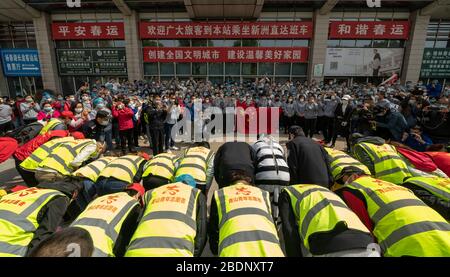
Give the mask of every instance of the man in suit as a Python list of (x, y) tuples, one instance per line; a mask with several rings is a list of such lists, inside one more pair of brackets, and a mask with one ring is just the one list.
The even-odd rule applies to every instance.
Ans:
[(336, 121), (336, 131), (332, 139), (331, 147), (334, 147), (338, 135), (345, 137), (347, 145), (347, 149), (351, 148), (350, 147), (349, 139), (350, 131), (350, 124), (351, 118), (354, 108), (350, 102), (351, 98), (349, 95), (344, 95), (341, 102), (338, 105), (335, 111)]

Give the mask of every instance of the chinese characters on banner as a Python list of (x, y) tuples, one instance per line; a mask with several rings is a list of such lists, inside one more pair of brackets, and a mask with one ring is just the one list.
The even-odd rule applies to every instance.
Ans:
[(1, 49), (1, 58), (3, 66), (3, 69), (5, 76), (39, 76), (41, 75), (39, 58), (37, 49)]
[(301, 21), (299, 22), (140, 22), (140, 36), (142, 39), (195, 38), (216, 38), (220, 39), (243, 38), (312, 38), (312, 21)]
[(308, 47), (159, 47), (143, 47), (144, 62), (250, 62), (307, 62), (308, 56)]
[(425, 48), (422, 62), (421, 73), (420, 72), (421, 77), (447, 78), (450, 76), (450, 48)]
[(52, 23), (52, 36), (53, 40), (68, 40), (91, 39), (125, 39), (124, 31), (123, 23), (119, 22), (111, 22), (109, 23), (102, 22), (98, 23)]
[(353, 38), (356, 39), (408, 39), (409, 33), (409, 21), (334, 21), (330, 23), (329, 38), (334, 39), (334, 38), (339, 39)]

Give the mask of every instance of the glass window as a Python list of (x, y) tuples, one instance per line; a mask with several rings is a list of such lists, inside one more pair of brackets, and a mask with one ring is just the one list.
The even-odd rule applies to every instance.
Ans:
[(175, 47), (175, 40), (159, 40), (158, 43), (159, 41), (159, 46), (168, 47)]
[(259, 75), (273, 75), (273, 63), (259, 63)]
[(295, 38), (292, 42), (292, 46), (303, 47), (308, 47), (309, 45), (309, 40), (305, 39), (301, 40), (296, 40)]
[(262, 39), (260, 40), (259, 41), (259, 46), (266, 47), (274, 47), (276, 43), (275, 44), (275, 40), (270, 40)]
[(182, 39), (180, 40), (176, 40), (175, 42), (176, 46), (181, 47), (190, 47), (190, 40), (188, 39)]
[(96, 40), (85, 40), (84, 43), (84, 47), (91, 47), (95, 48), (98, 47), (98, 41)]
[(277, 77), (275, 78), (275, 82), (280, 83), (284, 83), (289, 80), (289, 77), (285, 76), (287, 77)]
[(70, 43), (70, 48), (83, 48), (83, 41), (81, 40), (71, 40)]
[(340, 41), (338, 40), (328, 40), (327, 43), (327, 47), (339, 47), (340, 45)]
[(15, 49), (16, 48), (27, 48), (28, 46), (26, 40), (14, 40)]
[(374, 40), (373, 42), (373, 46), (374, 48), (377, 47), (388, 47), (388, 41), (386, 40)]
[(223, 77), (209, 77), (209, 81), (214, 84), (216, 85), (218, 84), (222, 84), (223, 82)]
[(437, 40), (435, 43), (435, 46), (433, 47), (438, 48), (446, 48), (447, 46), (447, 41), (441, 41)]
[(403, 47), (403, 41), (401, 40), (389, 40), (389, 47), (392, 48), (399, 48)]
[(280, 75), (290, 75), (290, 68), (291, 64), (289, 63), (276, 63), (275, 66), (275, 73), (277, 76)]
[(192, 47), (206, 47), (207, 45), (207, 40), (205, 39), (192, 39)]
[(233, 46), (237, 47), (241, 46), (241, 40), (224, 40), (223, 42), (223, 46), (226, 47), (233, 47)]
[(254, 39), (243, 39), (242, 42), (242, 46), (245, 47), (257, 47), (258, 45), (258, 40)]
[(207, 73), (207, 64), (205, 63), (192, 63), (192, 75), (206, 75)]
[(208, 46), (211, 47), (222, 47), (224, 45), (224, 41), (222, 40), (216, 39), (218, 40), (210, 40), (212, 39), (208, 40)]
[(174, 63), (160, 63), (160, 74), (163, 75), (173, 75), (174, 73)]
[(176, 74), (179, 75), (191, 75), (191, 64), (189, 63), (176, 63)]
[(55, 40), (56, 48), (69, 48), (69, 41), (65, 40), (57, 40), (56, 42)]
[(426, 48), (430, 48), (434, 47), (434, 40), (428, 40), (425, 42), (425, 46)]
[(223, 75), (223, 63), (209, 63), (209, 75)]
[(112, 40), (99, 40), (99, 47), (114, 47), (114, 41)]
[(158, 42), (155, 40), (143, 40), (142, 43), (145, 48), (145, 46), (150, 47), (154, 47), (159, 46)]
[(13, 48), (12, 40), (2, 40), (4, 41), (0, 41), (0, 48)]
[(242, 75), (257, 75), (257, 64), (255, 63), (243, 63), (242, 66)]
[(114, 43), (115, 47), (125, 47), (125, 40), (115, 40)]
[(357, 41), (353, 40), (341, 40), (340, 42), (340, 46), (343, 47), (355, 47), (355, 42)]
[(158, 73), (158, 64), (156, 63), (144, 63), (144, 75), (157, 75)]
[(29, 35), (28, 40), (28, 46), (31, 48), (37, 48), (36, 40), (34, 36), (32, 36), (30, 37)]
[(292, 40), (288, 39), (280, 39), (276, 40), (276, 46), (279, 47), (291, 47), (292, 45)]
[(228, 75), (240, 75), (240, 63), (225, 63), (225, 74)]
[(307, 64), (305, 63), (293, 63), (292, 66), (292, 75), (306, 75), (307, 73)]
[(61, 80), (62, 90), (65, 96), (66, 95), (74, 94), (75, 89), (73, 83), (73, 77), (67, 76), (63, 76), (65, 77), (61, 77)]
[(372, 41), (370, 40), (356, 40), (356, 47), (371, 47), (371, 45)]

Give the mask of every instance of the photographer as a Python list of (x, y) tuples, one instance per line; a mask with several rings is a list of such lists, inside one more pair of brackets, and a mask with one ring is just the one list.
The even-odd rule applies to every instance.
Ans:
[(147, 116), (152, 143), (152, 147), (153, 155), (159, 154), (163, 152), (164, 142), (164, 122), (168, 113), (168, 109), (167, 105), (163, 104), (160, 96), (155, 96), (153, 103), (146, 108), (145, 112)]
[(429, 146), (434, 143), (431, 140), (428, 136), (424, 135), (420, 126), (417, 125), (412, 128), (411, 129), (409, 134), (405, 132), (403, 135), (402, 139), (402, 143), (403, 143), (415, 150), (418, 151), (422, 152), (426, 151)]

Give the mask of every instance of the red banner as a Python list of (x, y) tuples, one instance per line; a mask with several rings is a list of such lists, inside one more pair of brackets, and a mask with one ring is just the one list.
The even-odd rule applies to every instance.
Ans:
[(124, 30), (124, 26), (122, 22), (114, 22), (108, 23), (102, 22), (100, 23), (52, 23), (52, 36), (53, 40), (79, 40), (84, 39), (88, 40), (93, 39), (125, 39)]
[(183, 38), (215, 38), (222, 39), (245, 38), (312, 38), (312, 21), (301, 21), (299, 22), (140, 22), (140, 37), (144, 39), (163, 39), (174, 38), (178, 39)]
[(144, 62), (307, 62), (308, 58), (308, 47), (144, 47), (143, 50), (144, 58)]
[(343, 39), (347, 38), (364, 39), (408, 39), (409, 33), (409, 21), (334, 21), (330, 23), (330, 27), (329, 38), (336, 38)]

